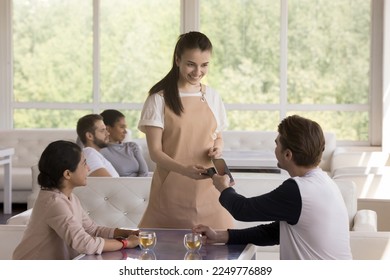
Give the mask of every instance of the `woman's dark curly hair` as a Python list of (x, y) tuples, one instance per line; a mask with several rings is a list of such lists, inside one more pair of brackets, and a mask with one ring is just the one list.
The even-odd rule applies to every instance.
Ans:
[(68, 141), (60, 140), (51, 143), (46, 147), (41, 156), (39, 161), (38, 166), (40, 172), (38, 176), (38, 182), (42, 189), (61, 189), (62, 186), (63, 174), (65, 170), (75, 171), (81, 159), (81, 155), (82, 151), (80, 147), (75, 143)]

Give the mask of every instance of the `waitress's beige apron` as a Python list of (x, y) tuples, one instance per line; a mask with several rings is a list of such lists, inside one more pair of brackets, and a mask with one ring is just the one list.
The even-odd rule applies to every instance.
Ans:
[[(176, 228), (189, 229), (198, 224), (204, 224), (216, 229), (225, 229), (233, 227), (233, 217), (220, 204), (218, 199), (220, 194), (213, 185), (211, 179), (195, 180), (165, 169), (157, 164), (152, 180), (149, 204), (139, 224), (139, 228)], [(212, 166), (208, 153), (209, 148), (213, 147), (213, 137), (217, 124), (214, 116), (206, 101), (199, 96), (187, 96), (180, 98), (184, 107), (184, 112), (180, 117), (175, 114), (165, 105), (164, 129), (162, 137), (163, 151), (178, 162), (187, 165), (199, 164), (208, 167)]]

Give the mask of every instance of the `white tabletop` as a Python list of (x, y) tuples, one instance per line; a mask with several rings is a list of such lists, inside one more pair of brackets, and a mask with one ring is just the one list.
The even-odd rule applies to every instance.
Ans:
[(223, 157), (230, 168), (230, 166), (261, 167), (277, 167), (277, 160), (275, 156), (274, 152), (263, 150), (265, 151), (255, 150), (252, 151), (250, 150), (241, 151), (235, 150), (233, 151), (223, 151)]
[(0, 147), (0, 157), (4, 157), (13, 155), (15, 150), (13, 149), (15, 148), (10, 148)]
[(14, 153), (14, 148), (10, 148), (0, 147), (0, 165), (4, 165), (4, 190), (3, 188), (4, 194), (4, 202), (3, 206), (4, 210), (4, 214), (11, 214), (12, 212), (12, 170), (11, 172), (12, 164), (12, 156)]

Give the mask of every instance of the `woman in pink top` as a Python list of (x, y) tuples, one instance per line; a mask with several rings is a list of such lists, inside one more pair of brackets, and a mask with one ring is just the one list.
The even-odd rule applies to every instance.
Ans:
[(132, 248), (138, 245), (137, 231), (105, 227), (96, 225), (83, 210), (79, 200), (72, 192), (75, 187), (86, 185), (88, 170), (85, 158), (79, 146), (72, 142), (59, 140), (49, 144), (42, 154), (38, 164), (40, 173), (38, 177), (38, 182), (41, 186), (41, 190), (35, 203), (30, 220), (21, 242), (14, 251), (13, 259), (72, 259), (80, 254), (100, 254), (105, 251), (114, 251), (126, 248)]

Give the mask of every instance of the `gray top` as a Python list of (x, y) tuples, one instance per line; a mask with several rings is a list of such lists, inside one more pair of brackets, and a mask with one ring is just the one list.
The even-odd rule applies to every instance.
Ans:
[(121, 177), (144, 177), (148, 176), (148, 167), (144, 158), (143, 158), (141, 149), (137, 143), (133, 142), (127, 142), (123, 143), (117, 144), (110, 143), (107, 147), (100, 150), (101, 154), (112, 164)]

